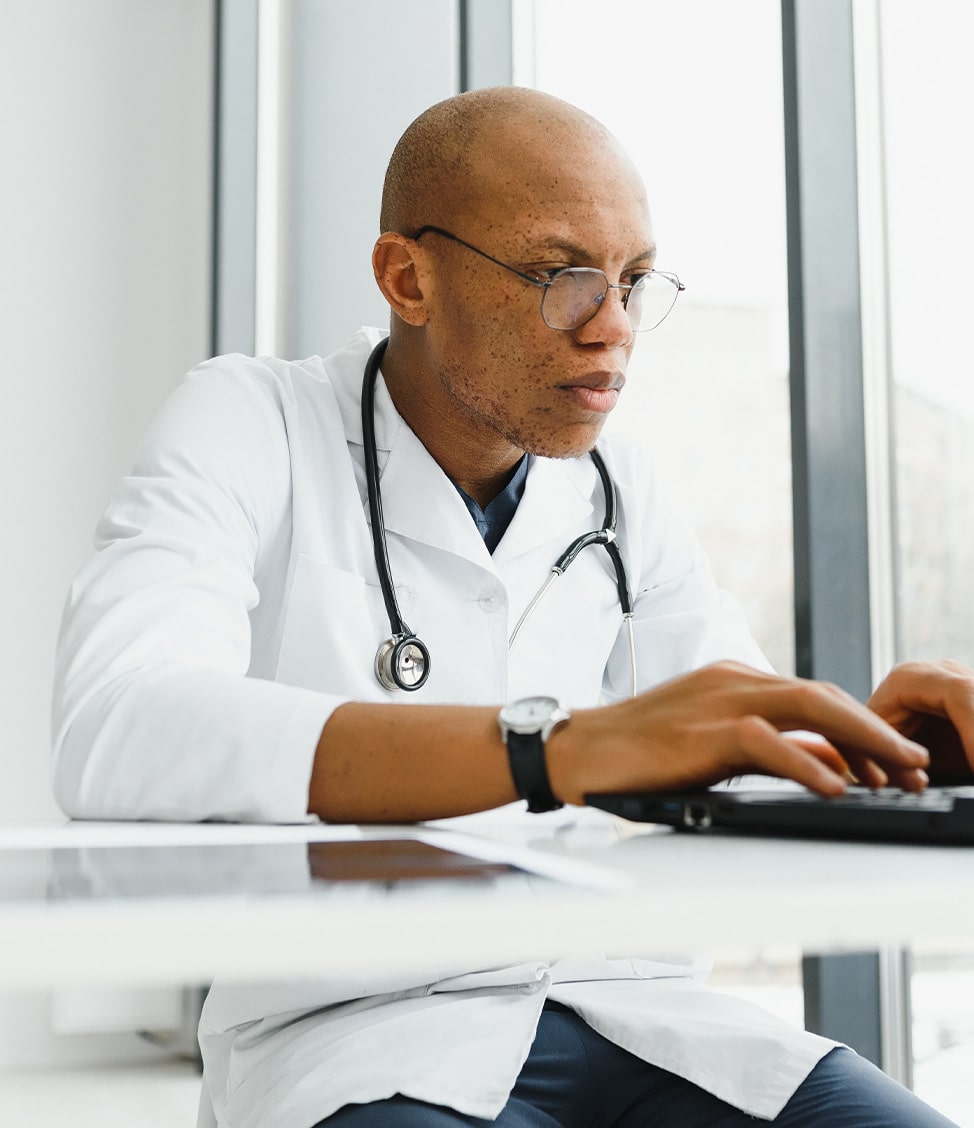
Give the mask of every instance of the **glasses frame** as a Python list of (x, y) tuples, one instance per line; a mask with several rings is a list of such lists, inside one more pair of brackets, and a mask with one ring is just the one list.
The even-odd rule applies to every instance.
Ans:
[[(649, 270), (635, 283), (611, 283), (603, 270), (592, 267), (568, 267), (556, 272), (551, 279), (539, 279), (500, 260), (452, 233), (435, 225), (423, 225), (411, 236), (415, 241), (428, 233), (433, 233), (459, 244), (515, 275), (522, 280), (544, 291), (541, 300), (540, 313), (545, 325), (555, 331), (572, 332), (584, 326), (598, 314), (610, 289), (622, 290), (621, 299), (624, 309), (628, 312), (628, 304), (632, 291), (643, 286), (646, 278), (656, 276), (664, 278), (676, 288), (673, 302), (660, 320), (647, 328), (638, 328), (630, 323), (634, 332), (648, 332), (658, 327), (672, 310), (677, 298), (685, 287), (676, 274), (654, 269)], [(604, 279), (606, 290), (590, 314), (573, 326), (552, 326), (545, 315), (545, 300), (549, 289), (559, 278), (569, 272), (599, 274)]]

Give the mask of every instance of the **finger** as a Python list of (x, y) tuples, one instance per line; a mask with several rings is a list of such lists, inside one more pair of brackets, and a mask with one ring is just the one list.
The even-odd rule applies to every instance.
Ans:
[(926, 747), (931, 755), (930, 778), (939, 784), (970, 784), (974, 778), (974, 767), (971, 763), (956, 727), (949, 719), (929, 714), (919, 718), (916, 728), (911, 734), (911, 738)]
[[(890, 773), (870, 758), (850, 753), (850, 772), (854, 780), (860, 785), (874, 789), (888, 786), (890, 782)], [(915, 771), (920, 769), (905, 769), (906, 772)], [(895, 772), (896, 768), (891, 768), (890, 772)]]
[(736, 727), (735, 734), (738, 744), (737, 755), (743, 757), (738, 774), (752, 771), (793, 780), (822, 795), (835, 796), (845, 792), (847, 767), (842, 756), (826, 744), (812, 752), (802, 740), (793, 740), (780, 732), (775, 726), (758, 715), (741, 719)]
[(893, 669), (869, 700), (869, 707), (901, 731), (918, 738), (925, 716), (939, 717), (950, 723), (955, 731), (968, 766), (974, 770), (974, 670), (957, 662), (946, 660), (939, 662), (923, 662), (905, 663)]
[(970, 684), (974, 674), (970, 668), (949, 660), (936, 662), (904, 662), (893, 668), (869, 699), (868, 706), (887, 719), (894, 718), (898, 712), (919, 712), (944, 716), (948, 715), (948, 697), (958, 685)]
[[(873, 789), (884, 787), (890, 784), (890, 776), (889, 772), (869, 757), (852, 750), (847, 750), (846, 754), (849, 766), (849, 776), (850, 782)], [(911, 771), (917, 769), (905, 769)]]
[(787, 734), (788, 740), (824, 763), (849, 782), (855, 782), (856, 778), (846, 760), (835, 747), (823, 738), (812, 734), (801, 734), (792, 732)]
[[(869, 758), (853, 753), (849, 753), (849, 762), (839, 751), (826, 741), (811, 735), (788, 734), (784, 738), (787, 742), (818, 761), (846, 783), (855, 783), (871, 788), (891, 786), (914, 792), (923, 790), (929, 782), (926, 772), (919, 768), (891, 768), (889, 773)], [(786, 775), (823, 794), (836, 794), (840, 792), (820, 789), (806, 779), (779, 770), (768, 774)]]
[(916, 792), (924, 790), (931, 782), (925, 769), (899, 766), (889, 766), (885, 768), (869, 758), (853, 752), (847, 753), (849, 762), (849, 781), (870, 788), (896, 787), (902, 790)]
[(842, 775), (846, 782), (874, 789), (892, 785), (908, 790), (922, 790), (929, 782), (923, 769), (891, 769), (893, 777), (877, 763), (867, 757), (850, 752), (848, 761), (837, 749), (823, 739), (790, 734), (789, 739), (820, 759)]
[(789, 734), (790, 739), (840, 772), (847, 782), (874, 788), (886, 786), (889, 782), (889, 777), (886, 771), (872, 760), (852, 752), (848, 761), (837, 749), (822, 738), (811, 734)]
[(767, 691), (768, 707), (759, 710), (779, 728), (800, 728), (819, 733), (837, 748), (847, 759), (851, 756), (873, 760), (885, 769), (889, 767), (924, 768), (930, 760), (926, 749), (900, 733), (875, 712), (867, 708), (839, 688), (830, 684), (794, 679)]
[(924, 769), (901, 769), (891, 773), (890, 784), (903, 790), (917, 792), (924, 790), (930, 784), (930, 777)]

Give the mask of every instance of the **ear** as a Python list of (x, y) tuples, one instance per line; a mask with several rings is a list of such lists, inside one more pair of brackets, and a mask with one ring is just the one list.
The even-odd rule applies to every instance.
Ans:
[(381, 235), (375, 245), (372, 258), (374, 275), (377, 283), (393, 312), (409, 325), (418, 326), (424, 325), (428, 317), (421, 270), (416, 260), (417, 243), (398, 233), (386, 232)]

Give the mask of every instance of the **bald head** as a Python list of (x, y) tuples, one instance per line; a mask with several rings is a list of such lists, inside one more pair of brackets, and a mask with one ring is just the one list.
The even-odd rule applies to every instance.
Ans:
[[(560, 99), (531, 90), (506, 87), (470, 92), (432, 106), (408, 128), (393, 153), (384, 187), (380, 234), (373, 251), (373, 271), (392, 312), (389, 343), (381, 371), (398, 411), (450, 477), (482, 504), (494, 497), (523, 451), (547, 457), (574, 457), (591, 450), (621, 387), (635, 338), (625, 296), (654, 267), (655, 247), (645, 188), (631, 161), (601, 123)], [(597, 270), (609, 285), (574, 328), (559, 328), (546, 319), (543, 304), (558, 276), (589, 281)]]
[(436, 104), (417, 118), (406, 130), (393, 152), (385, 178), (380, 219), (381, 230), (410, 234), (425, 224), (448, 225), (459, 217), (477, 209), (484, 199), (505, 191), (505, 179), (539, 171), (555, 162), (565, 167), (570, 160), (609, 160), (634, 173), (626, 155), (606, 128), (594, 118), (562, 100), (534, 90), (515, 87), (499, 87), (467, 92)]

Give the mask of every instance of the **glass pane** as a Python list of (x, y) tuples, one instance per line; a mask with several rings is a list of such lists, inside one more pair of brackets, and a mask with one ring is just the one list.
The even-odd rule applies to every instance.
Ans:
[[(974, 10), (966, 0), (941, 0), (936, 6), (905, 0), (898, 4), (879, 4), (889, 271), (897, 587), (897, 646), (900, 657), (933, 659), (949, 656), (974, 664), (974, 600), (970, 584), (974, 573), (974, 384), (969, 357), (974, 285), (969, 256), (974, 243), (974, 215), (969, 194), (974, 172), (974, 72), (970, 64), (970, 45), (974, 40)], [(919, 1094), (961, 1125), (972, 1126), (970, 1068), (974, 1055), (974, 1024), (969, 1003), (974, 980), (974, 956), (916, 953), (912, 987), (914, 1086)]]
[(974, 993), (974, 955), (923, 951), (914, 953), (911, 983), (912, 1044), (914, 1059), (914, 1091), (962, 1128), (974, 1127), (971, 1092), (971, 1064), (974, 1059), (974, 1016), (970, 1003)]
[(954, 657), (974, 664), (974, 536), (970, 535), (974, 507), (974, 383), (969, 359), (974, 290), (970, 259), (974, 238), (974, 216), (970, 188), (974, 174), (974, 74), (970, 64), (970, 45), (974, 40), (974, 8), (964, 0), (944, 0), (935, 6), (915, 2), (880, 6), (882, 46), (890, 303), (890, 337), (894, 403), (894, 450), (898, 568), (898, 648), (902, 658)]
[(647, 182), (659, 251), (658, 268), (676, 272), (688, 287), (663, 326), (638, 338), (625, 394), (609, 425), (651, 444), (671, 488), (684, 503), (713, 562), (718, 581), (741, 601), (754, 633), (775, 667), (784, 674), (794, 671), (793, 594), (785, 214), (780, 15), (777, 0), (697, 0), (692, 5), (639, 0), (605, 0), (597, 6), (578, 0), (515, 0), (515, 80), (570, 100), (603, 121), (631, 153)]

